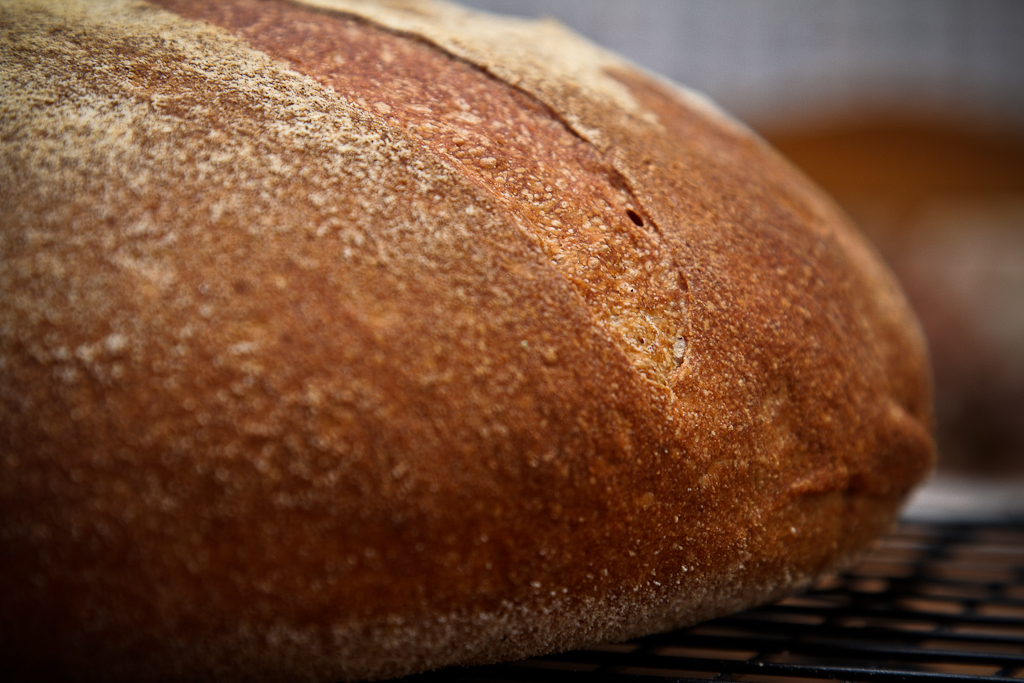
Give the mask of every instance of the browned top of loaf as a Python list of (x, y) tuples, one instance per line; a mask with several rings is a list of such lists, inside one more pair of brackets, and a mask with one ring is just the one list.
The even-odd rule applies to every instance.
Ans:
[(691, 622), (768, 598), (850, 554), (887, 525), (910, 486), (930, 467), (928, 376), (922, 339), (896, 286), (842, 214), (763, 143), (698, 98), (639, 72), (551, 24), (504, 23), (444, 5), (402, 3), (156, 2), (197, 25), (132, 2), (62, 11), (41, 0), (3, 8), (11, 30), (0, 39), (4, 68), (22, 96), (1, 104), (3, 178), (0, 245), (0, 413), (9, 454), (0, 464), (0, 513), (7, 554), (0, 590), (64, 645), (64, 659), (226, 674), (246, 665), (268, 677), (386, 676), (454, 661), (486, 661)]

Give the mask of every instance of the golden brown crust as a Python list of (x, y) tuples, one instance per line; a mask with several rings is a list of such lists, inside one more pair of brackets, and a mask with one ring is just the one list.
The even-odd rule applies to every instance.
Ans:
[(6, 454), (0, 464), (1, 572), (0, 656), (31, 672), (101, 678), (317, 680), (393, 676), (451, 663), (494, 661), (689, 623), (771, 598), (842, 562), (888, 525), (905, 494), (930, 466), (928, 375), (921, 336), (891, 277), (834, 207), (764, 144), (695, 97), (659, 82), (551, 25), (511, 24), (435, 4), (189, 2), (74, 4), (40, 1), (3, 4), (0, 68), (16, 95), (1, 104), (0, 417)]

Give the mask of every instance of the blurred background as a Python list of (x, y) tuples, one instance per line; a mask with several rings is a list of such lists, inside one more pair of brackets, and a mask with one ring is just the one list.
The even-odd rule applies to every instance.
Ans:
[[(990, 482), (978, 495), (991, 499), (996, 482), (1024, 482), (1024, 3), (1020, 0), (462, 0), (463, 4), (491, 11), (530, 17), (550, 16), (644, 67), (703, 92), (752, 127), (832, 193), (871, 238), (902, 281), (929, 337), (936, 377), (936, 404), (942, 475)], [(1010, 496), (1024, 499), (1024, 488), (1015, 486)]]

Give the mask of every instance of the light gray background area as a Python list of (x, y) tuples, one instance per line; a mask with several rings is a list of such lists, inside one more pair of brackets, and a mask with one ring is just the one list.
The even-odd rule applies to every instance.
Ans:
[(652, 70), (706, 93), (735, 114), (756, 126), (796, 125), (863, 111), (923, 113), (935, 112), (1024, 128), (1024, 0), (461, 0), (462, 4), (506, 14), (555, 17), (578, 32)]

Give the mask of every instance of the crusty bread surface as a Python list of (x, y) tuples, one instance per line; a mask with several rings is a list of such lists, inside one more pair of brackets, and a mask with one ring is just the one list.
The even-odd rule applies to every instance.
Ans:
[(933, 465), (929, 371), (921, 331), (891, 275), (832, 202), (754, 135), (696, 94), (651, 76), (549, 22), (504, 19), (434, 2), (122, 0), (0, 1), (0, 650), (0, 667), (25, 680), (327, 681), (393, 677), (446, 665), (501, 661), (691, 624), (775, 598), (841, 566), (891, 525), (904, 498)]

